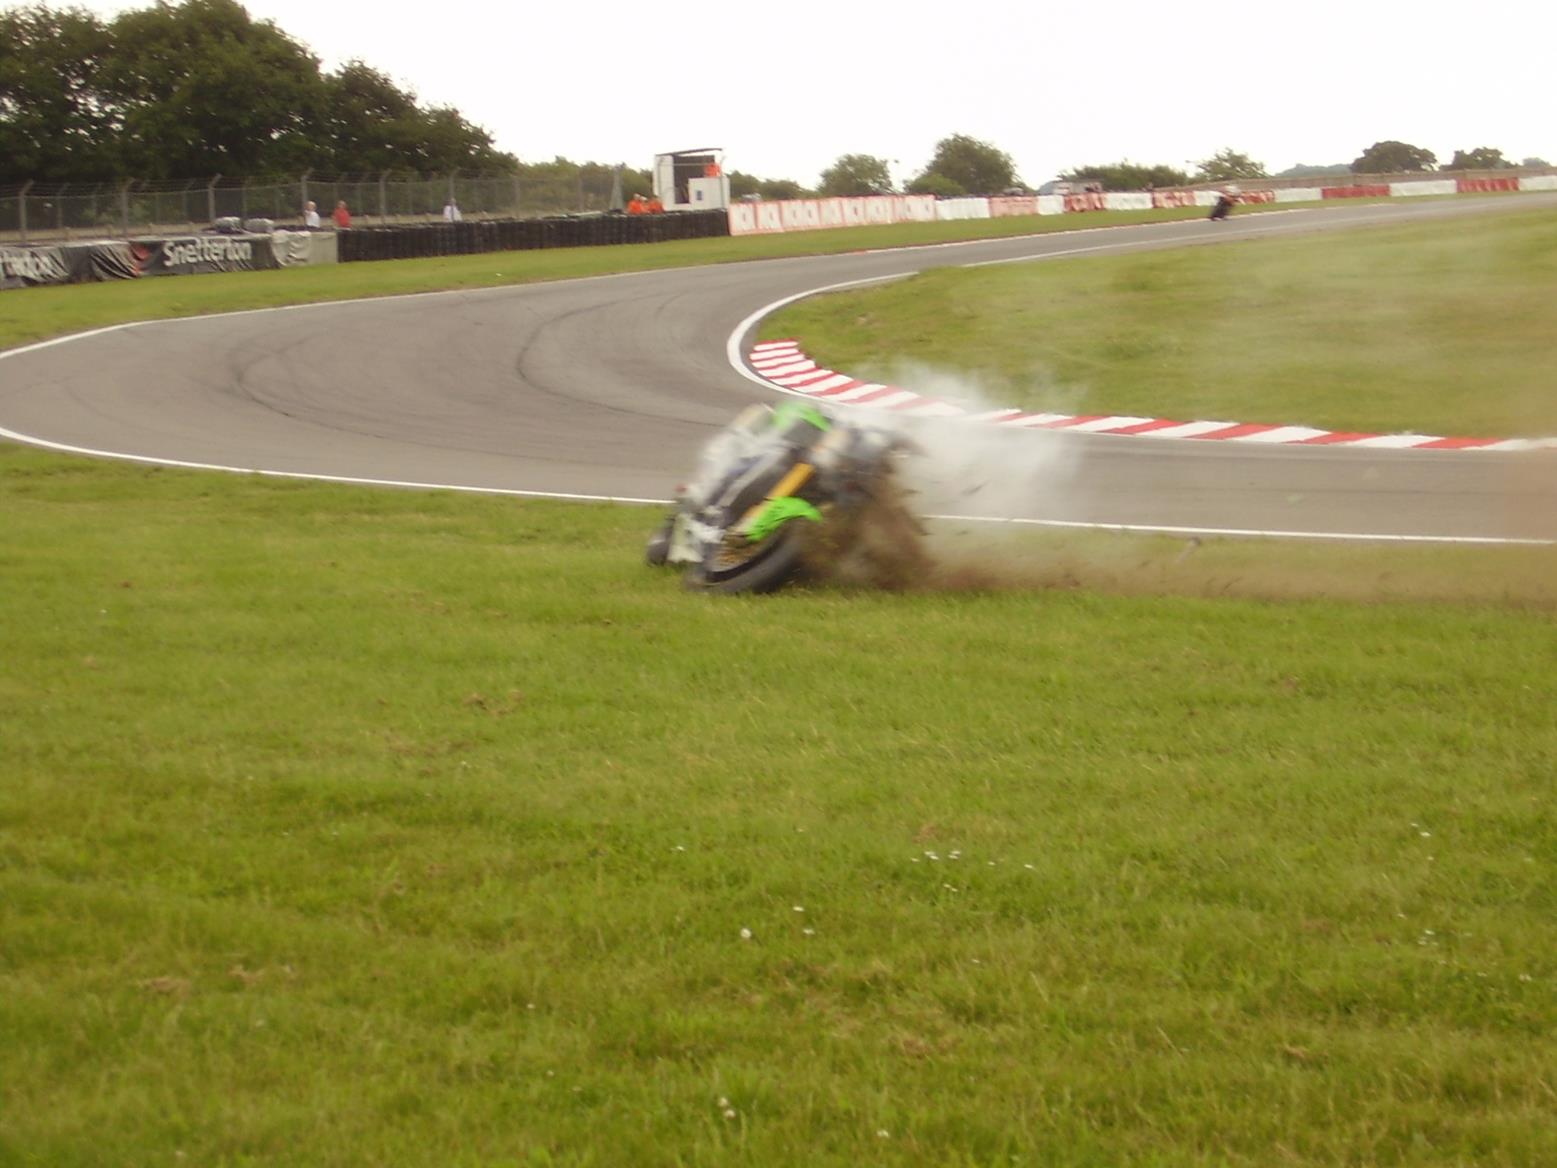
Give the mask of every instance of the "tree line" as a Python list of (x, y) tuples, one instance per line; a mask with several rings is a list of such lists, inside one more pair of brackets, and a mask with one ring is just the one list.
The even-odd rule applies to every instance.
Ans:
[[(125, 12), (107, 22), (86, 11), (38, 5), (0, 12), (0, 182), (109, 182), (121, 179), (257, 178), (302, 174), (513, 172), (534, 189), (594, 188), (614, 176), (614, 165), (566, 160), (524, 164), (494, 147), (490, 134), (449, 107), (425, 108), (381, 72), (358, 60), (326, 73), (315, 56), (271, 21), (255, 21), (237, 0), (186, 0)], [(1125, 161), (1077, 166), (1057, 177), (1114, 191), (1275, 177), (1307, 177), (1351, 173), (1418, 173), (1436, 169), (1437, 157), (1424, 148), (1393, 140), (1376, 142), (1349, 165), (1297, 166), (1273, 176), (1249, 155), (1227, 148), (1185, 169)], [(964, 133), (939, 140), (925, 166), (902, 185), (909, 192), (948, 197), (1027, 189), (1008, 152)], [(770, 199), (886, 193), (898, 190), (888, 158), (849, 152), (822, 172), (818, 186), (731, 172), (732, 196)], [(1514, 166), (1495, 148), (1457, 150), (1444, 170), (1497, 169)], [(622, 170), (625, 191), (650, 189), (647, 170)], [(1523, 166), (1546, 166), (1544, 159), (1526, 158)]]
[(57, 10), (41, 5), (0, 12), (0, 182), (191, 178), (200, 176), (257, 177), (317, 171), (345, 174), (399, 170), (425, 172), (512, 170), (516, 158), (495, 149), (489, 134), (448, 107), (425, 108), (382, 73), (357, 60), (325, 73), (316, 57), (270, 21), (255, 21), (236, 0), (186, 0), (123, 13), (107, 22), (81, 9)]
[[(1127, 161), (1077, 166), (1056, 176), (1062, 181), (1093, 185), (1106, 191), (1131, 191), (1270, 178), (1304, 178), (1358, 174), (1419, 173), (1436, 169), (1437, 157), (1429, 150), (1394, 141), (1381, 141), (1369, 147), (1353, 162), (1330, 165), (1299, 164), (1274, 174), (1252, 156), (1228, 147), (1192, 164), (1193, 171), (1164, 164), (1143, 164)], [(940, 141), (927, 165), (902, 187), (908, 192), (941, 196), (984, 195), (1027, 189), (1008, 154), (991, 144), (959, 133)], [(732, 195), (775, 199), (872, 195), (897, 191), (887, 158), (854, 153), (842, 155), (822, 173), (814, 190), (791, 180), (760, 180), (747, 175), (732, 175)], [(1551, 164), (1535, 156), (1516, 163), (1505, 159), (1500, 149), (1481, 147), (1456, 151), (1444, 171), (1547, 167)]]

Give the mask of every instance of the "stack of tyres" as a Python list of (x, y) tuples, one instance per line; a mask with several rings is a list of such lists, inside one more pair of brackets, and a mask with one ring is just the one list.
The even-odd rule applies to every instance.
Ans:
[(485, 253), (504, 250), (531, 250), (547, 248), (635, 244), (728, 235), (728, 217), (722, 210), (633, 216), (615, 215), (562, 216), (543, 219), (469, 220), (456, 223), (438, 222), (376, 227), (359, 226), (339, 232), (339, 257), (342, 262)]

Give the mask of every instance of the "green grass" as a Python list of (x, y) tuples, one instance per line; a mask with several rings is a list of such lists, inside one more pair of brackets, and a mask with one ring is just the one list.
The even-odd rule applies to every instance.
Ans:
[(866, 378), (944, 391), (948, 378), (996, 404), (1068, 412), (1312, 425), (1323, 428), (1486, 436), (1557, 436), (1557, 388), (1551, 359), (1557, 324), (1557, 222), (1548, 211), (1526, 211), (1457, 221), (1181, 250), (973, 269), (941, 269), (883, 287), (829, 295), (792, 306), (762, 324), (764, 338), (797, 337), (822, 364)]
[[(0, 807), (0, 1164), (400, 1164), (1538, 1164), (1557, 1158), (1550, 1069), (1557, 1064), (1557, 835), (1549, 789), (1557, 758), (1551, 549), (1340, 551), (1352, 570), (1452, 582), (1466, 563), (1526, 585), (1517, 602), (1215, 599), (1257, 568), (1244, 545), (1208, 545), (1161, 582), (1181, 544), (1126, 540), (1138, 572), (1100, 587), (888, 594), (827, 589), (713, 602), (638, 564), (644, 511), (325, 486), (104, 464), (0, 447), (4, 763)], [(1086, 559), (1086, 542), (1036, 542), (1029, 554)]]

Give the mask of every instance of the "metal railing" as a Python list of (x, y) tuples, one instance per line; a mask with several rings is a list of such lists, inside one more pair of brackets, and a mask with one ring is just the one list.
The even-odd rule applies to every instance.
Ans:
[(279, 226), (302, 224), (305, 204), (314, 201), (326, 227), (338, 201), (345, 201), (355, 223), (369, 225), (441, 219), (451, 199), (465, 218), (510, 218), (606, 211), (617, 193), (614, 174), (599, 167), (577, 173), (537, 173), (409, 175), (404, 172), (344, 175), (304, 175), (256, 180), (231, 180), (219, 176), (187, 180), (130, 180), (101, 184), (31, 182), (0, 188), (0, 239), (19, 241), (129, 237), (139, 234), (202, 229), (220, 218), (269, 219)]

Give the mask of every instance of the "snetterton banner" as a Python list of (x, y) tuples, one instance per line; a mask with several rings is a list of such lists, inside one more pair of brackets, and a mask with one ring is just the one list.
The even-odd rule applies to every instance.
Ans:
[(0, 289), (36, 285), (70, 283), (70, 267), (63, 249), (57, 246), (37, 247), (11, 246), (0, 246)]
[(270, 235), (242, 235), (208, 234), (173, 238), (131, 240), (130, 249), (141, 275), (175, 275), (279, 268)]
[(270, 269), (280, 267), (270, 235), (209, 235), (78, 242), (44, 245), (0, 245), (0, 289), (136, 278), (143, 276), (175, 275), (223, 271)]

